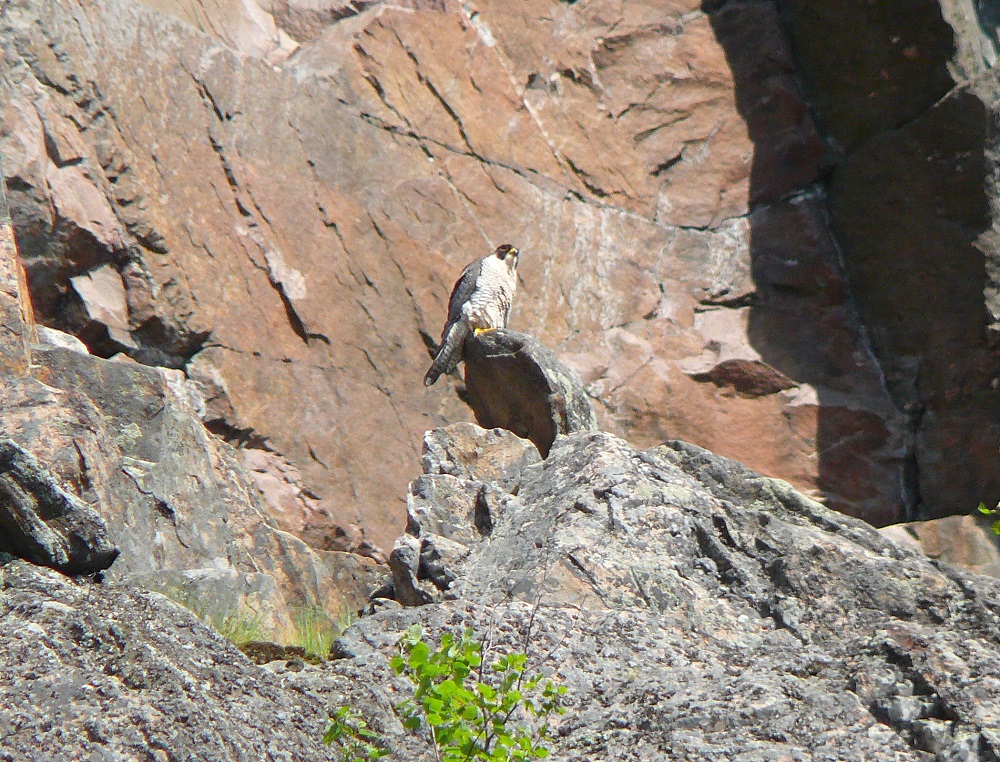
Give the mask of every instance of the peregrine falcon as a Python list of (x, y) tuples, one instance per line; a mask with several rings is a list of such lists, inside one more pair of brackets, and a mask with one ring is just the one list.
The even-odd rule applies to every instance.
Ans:
[(470, 329), (477, 333), (506, 327), (517, 282), (518, 249), (508, 243), (498, 247), (493, 254), (479, 258), (466, 267), (456, 283), (450, 296), (448, 316), (442, 336), (440, 347), (424, 379), (425, 387), (434, 384), (441, 374), (450, 372), (461, 359), (465, 340)]

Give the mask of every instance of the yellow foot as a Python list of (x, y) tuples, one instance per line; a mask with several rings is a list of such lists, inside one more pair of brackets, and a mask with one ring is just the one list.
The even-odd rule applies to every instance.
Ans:
[(484, 333), (492, 332), (499, 329), (496, 328), (474, 328), (474, 335), (478, 336)]

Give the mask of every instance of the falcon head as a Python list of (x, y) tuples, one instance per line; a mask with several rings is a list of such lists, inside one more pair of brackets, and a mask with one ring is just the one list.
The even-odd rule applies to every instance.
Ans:
[(515, 247), (509, 244), (503, 244), (496, 249), (495, 256), (501, 260), (509, 267), (511, 271), (515, 271), (518, 263), (519, 254), (519, 250)]

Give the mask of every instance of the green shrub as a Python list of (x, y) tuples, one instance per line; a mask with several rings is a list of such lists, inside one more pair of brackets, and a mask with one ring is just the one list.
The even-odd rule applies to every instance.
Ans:
[[(399, 654), (389, 661), (396, 673), (407, 677), (414, 684), (414, 695), (396, 706), (407, 729), (427, 732), (438, 759), (444, 762), (469, 762), (473, 760), (488, 760), (492, 762), (519, 762), (546, 758), (550, 753), (544, 742), (550, 739), (550, 721), (553, 715), (565, 713), (561, 701), (567, 690), (540, 675), (526, 675), (527, 655), (513, 652), (496, 660), (485, 671), (482, 644), (475, 640), (471, 628), (457, 634), (447, 632), (442, 634), (439, 646), (435, 650), (424, 641), (421, 628), (415, 624), (399, 641)], [(386, 753), (377, 745), (377, 736), (344, 706), (333, 717), (324, 738), (327, 743), (340, 740), (346, 762), (378, 758)]]
[(326, 744), (338, 743), (341, 747), (343, 762), (363, 762), (367, 760), (376, 760), (389, 754), (377, 744), (378, 738), (377, 734), (367, 728), (367, 724), (358, 713), (345, 706), (341, 706), (331, 718), (323, 739)]
[[(978, 511), (982, 514), (988, 516), (995, 516), (998, 512), (998, 508), (988, 509), (983, 502), (980, 502), (978, 506)], [(995, 534), (1000, 535), (1000, 519), (998, 519), (993, 522), (991, 528)]]

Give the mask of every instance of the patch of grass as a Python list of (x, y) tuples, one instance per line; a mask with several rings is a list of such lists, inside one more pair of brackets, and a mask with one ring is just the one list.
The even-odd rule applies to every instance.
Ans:
[(207, 625), (238, 647), (244, 646), (247, 642), (268, 640), (269, 636), (264, 629), (264, 617), (258, 612), (242, 602), (237, 609), (228, 613), (210, 612), (208, 606), (195, 590), (171, 585), (150, 587), (191, 612)]
[(241, 607), (237, 611), (225, 616), (219, 621), (214, 621), (211, 617), (202, 619), (220, 634), (239, 648), (249, 642), (266, 640), (267, 636), (264, 630), (262, 616), (248, 607)]
[(359, 617), (356, 613), (344, 607), (337, 616), (335, 622), (338, 632), (338, 636), (342, 634), (349, 627), (358, 621)]
[(152, 591), (163, 595), (194, 614), (204, 622), (207, 617), (207, 606), (198, 597), (193, 590), (178, 586), (170, 585), (157, 585), (144, 582), (143, 586)]
[(345, 606), (334, 618), (317, 605), (305, 606), (295, 609), (290, 626), (278, 633), (265, 626), (265, 618), (261, 613), (244, 603), (228, 613), (209, 610), (207, 605), (195, 590), (177, 586), (166, 585), (150, 588), (164, 595), (193, 613), (202, 621), (241, 649), (246, 643), (283, 641), (286, 646), (302, 648), (307, 655), (324, 659), (329, 656), (333, 643), (358, 617)]
[(308, 653), (325, 659), (330, 653), (333, 643), (343, 630), (327, 613), (317, 606), (310, 606), (299, 609), (293, 617), (291, 637), (291, 644), (301, 647)]

